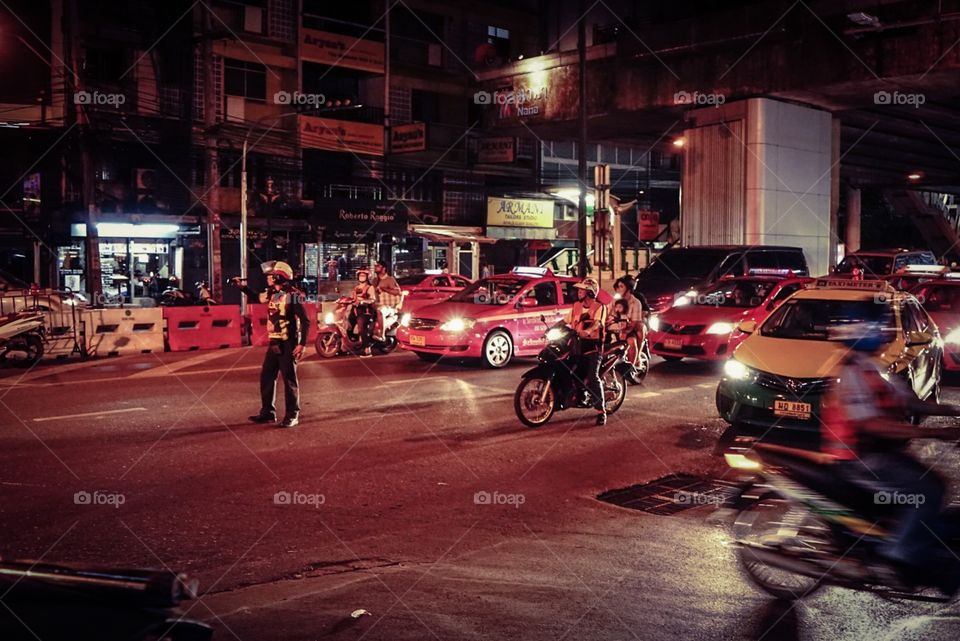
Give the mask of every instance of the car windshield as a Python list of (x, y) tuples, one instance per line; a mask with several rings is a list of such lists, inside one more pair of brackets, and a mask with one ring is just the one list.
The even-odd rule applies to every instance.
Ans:
[(703, 306), (741, 308), (747, 308), (759, 306), (766, 298), (775, 284), (775, 281), (765, 280), (727, 280), (717, 284), (696, 297), (695, 304)]
[(452, 302), (493, 305), (505, 305), (514, 297), (528, 281), (524, 279), (506, 278), (496, 278), (480, 279), (454, 295), (448, 300)]
[(855, 268), (860, 268), (865, 270), (867, 275), (871, 275), (882, 276), (891, 273), (892, 269), (893, 260), (890, 256), (866, 255), (853, 255), (845, 257), (838, 266), (836, 272), (842, 274), (851, 274)]
[(397, 279), (398, 284), (401, 286), (411, 286), (420, 284), (427, 276), (423, 274), (416, 274), (402, 277)]
[(775, 311), (763, 325), (760, 331), (761, 336), (779, 338), (813, 340), (828, 340), (830, 331), (845, 324), (857, 322), (875, 322), (884, 327), (895, 327), (891, 304), (878, 304), (873, 300), (829, 300), (804, 298), (788, 300)]
[(960, 286), (942, 285), (928, 285), (915, 292), (916, 295), (928, 312), (960, 312)]
[(647, 268), (640, 275), (640, 279), (655, 278), (703, 278), (708, 276), (727, 254), (715, 251), (678, 250), (664, 252)]

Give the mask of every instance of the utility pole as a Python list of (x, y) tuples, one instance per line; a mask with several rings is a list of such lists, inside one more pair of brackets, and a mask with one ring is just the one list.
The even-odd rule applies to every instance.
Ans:
[[(80, 23), (77, 4), (78, 0), (68, 0), (66, 4), (68, 13), (67, 20), (67, 35), (69, 42), (70, 70), (64, 77), (66, 87), (65, 108), (67, 114), (72, 114), (74, 121), (77, 125), (80, 151), (81, 191), (81, 202), (86, 214), (85, 260), (87, 292), (93, 305), (99, 307), (103, 305), (102, 283), (99, 240), (97, 225), (97, 215), (94, 194), (95, 189), (93, 161), (89, 143), (89, 119), (86, 110), (88, 106), (79, 104), (75, 97), (84, 89), (80, 72)], [(71, 75), (72, 76), (72, 92), (70, 80)]]
[(211, 9), (204, 5), (199, 10), (202, 16), (202, 60), (204, 76), (203, 98), (204, 112), (205, 158), (207, 196), (205, 205), (206, 215), (208, 274), (211, 297), (222, 298), (221, 220), (220, 215), (218, 151), (215, 127), (217, 126), (216, 114), (217, 100), (215, 65), (213, 47), (213, 30)]
[(580, 19), (578, 23), (579, 92), (579, 140), (577, 153), (578, 159), (579, 206), (578, 223), (578, 274), (580, 278), (585, 278), (589, 269), (587, 250), (587, 206), (586, 199), (587, 169), (587, 103), (586, 58), (586, 0), (580, 0)]

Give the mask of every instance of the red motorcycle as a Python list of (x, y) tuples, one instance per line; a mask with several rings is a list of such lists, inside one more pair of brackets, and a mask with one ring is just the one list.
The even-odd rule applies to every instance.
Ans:
[[(399, 325), (399, 313), (394, 307), (380, 306), (385, 328), (382, 341), (372, 336), (372, 327), (377, 315), (376, 309), (369, 303), (356, 304), (352, 297), (342, 297), (337, 300), (335, 311), (325, 313), (323, 324), (319, 327), (315, 345), (319, 355), (325, 358), (332, 358), (341, 354), (361, 354), (367, 346), (378, 353), (387, 354), (395, 350), (397, 346), (396, 332)], [(353, 326), (350, 320), (352, 306), (356, 308), (356, 314), (367, 314), (367, 319), (365, 335), (353, 334)]]

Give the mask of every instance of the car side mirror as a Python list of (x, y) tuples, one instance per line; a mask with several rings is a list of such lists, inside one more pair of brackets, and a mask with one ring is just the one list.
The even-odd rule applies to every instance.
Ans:
[(907, 338), (907, 347), (922, 346), (930, 345), (933, 341), (933, 335), (928, 332), (914, 331), (909, 331)]
[(752, 320), (745, 320), (738, 324), (737, 329), (742, 332), (746, 334), (751, 334), (755, 332), (757, 327), (756, 321)]
[(527, 297), (523, 297), (525, 298), (521, 298), (518, 304), (518, 307), (536, 307), (537, 303), (536, 299)]

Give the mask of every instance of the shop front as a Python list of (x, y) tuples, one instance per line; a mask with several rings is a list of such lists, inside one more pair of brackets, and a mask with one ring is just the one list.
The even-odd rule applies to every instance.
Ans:
[[(186, 253), (193, 242), (201, 237), (200, 225), (165, 222), (132, 223), (128, 222), (98, 222), (97, 227), (102, 281), (103, 303), (120, 302), (132, 302), (136, 299), (157, 298), (169, 286), (182, 286)], [(75, 223), (70, 226), (70, 243), (58, 247), (58, 287), (90, 295), (85, 273), (87, 224)]]
[(424, 258), (422, 264), (423, 269), (445, 270), (450, 273), (462, 275), (475, 280), (481, 276), (481, 244), (493, 244), (497, 240), (484, 235), (481, 227), (430, 225), (410, 225), (410, 232), (422, 239), (423, 246), (422, 253)]
[(556, 200), (547, 198), (506, 197), (488, 197), (487, 202), (487, 236), (498, 241), (487, 254), (489, 262), (499, 271), (518, 265), (531, 266), (539, 266), (548, 255), (563, 244), (558, 239), (556, 220), (559, 207)]
[(321, 279), (354, 280), (357, 268), (371, 266), (374, 261), (383, 260), (396, 270), (405, 270), (407, 265), (422, 260), (408, 241), (407, 226), (408, 214), (402, 203), (360, 199), (322, 199), (315, 203), (315, 220), (320, 236), (320, 240), (310, 260), (319, 266)]

